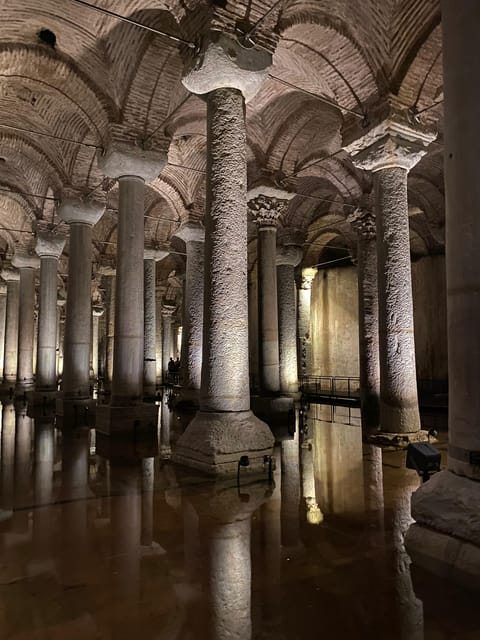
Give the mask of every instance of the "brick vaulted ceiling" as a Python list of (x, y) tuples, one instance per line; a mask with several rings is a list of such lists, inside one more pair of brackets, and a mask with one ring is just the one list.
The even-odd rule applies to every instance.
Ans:
[[(248, 171), (251, 186), (266, 176), (281, 176), (298, 195), (290, 201), (285, 223), (308, 233), (305, 261), (316, 262), (325, 240), (334, 244), (336, 236), (347, 248), (352, 242), (350, 227), (345, 221), (345, 208), (356, 204), (369, 179), (354, 167), (342, 149), (342, 129), (347, 113), (334, 105), (368, 114), (369, 105), (390, 94), (401, 105), (420, 113), (419, 120), (437, 126), (439, 135), (429, 152), (409, 175), (412, 245), (427, 252), (442, 250), (444, 218), (442, 151), (442, 72), (439, 0), (247, 0), (89, 0), (90, 3), (189, 41), (195, 40), (205, 23), (232, 31), (238, 21), (254, 23), (271, 8), (256, 35), (260, 44), (274, 50), (272, 74), (284, 83), (270, 77), (247, 107)], [(86, 194), (93, 190), (107, 202), (107, 213), (94, 230), (94, 262), (112, 262), (116, 238), (117, 190), (97, 170), (96, 151), (104, 146), (112, 128), (128, 139), (148, 139), (151, 146), (168, 151), (169, 163), (147, 191), (145, 213), (146, 244), (166, 245), (181, 222), (204, 216), (206, 147), (204, 102), (186, 92), (181, 83), (183, 63), (178, 43), (96, 11), (72, 0), (0, 0), (0, 252), (11, 255), (17, 246), (32, 247), (34, 229), (45, 224), (58, 224), (56, 202), (71, 187)], [(46, 28), (56, 35), (55, 47), (43, 41), (37, 34)], [(316, 95), (327, 98), (331, 105), (317, 99)]]

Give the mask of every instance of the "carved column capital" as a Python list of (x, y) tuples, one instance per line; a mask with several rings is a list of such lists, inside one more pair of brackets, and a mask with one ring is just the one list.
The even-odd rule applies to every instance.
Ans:
[(389, 168), (402, 168), (409, 172), (416, 165), (427, 152), (428, 145), (436, 139), (436, 134), (415, 122), (409, 117), (407, 111), (389, 108), (385, 118), (376, 123), (365, 133), (344, 145), (344, 149), (351, 155), (352, 161), (358, 168), (374, 172)]
[(254, 221), (258, 226), (259, 228), (266, 227), (277, 227), (282, 216), (285, 213), (288, 206), (288, 200), (282, 199), (275, 197), (259, 194), (248, 202), (249, 209)]

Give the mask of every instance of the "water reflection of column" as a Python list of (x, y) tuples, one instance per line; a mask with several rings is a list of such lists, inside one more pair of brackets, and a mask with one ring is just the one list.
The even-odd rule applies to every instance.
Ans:
[(142, 491), (141, 514), (141, 544), (144, 546), (152, 546), (153, 540), (153, 510), (154, 482), (155, 470), (154, 465), (155, 459), (152, 457), (142, 459)]
[(62, 510), (62, 532), (64, 540), (69, 542), (63, 547), (64, 551), (61, 556), (62, 564), (61, 568), (63, 584), (70, 586), (83, 583), (85, 577), (88, 553), (87, 499), (88, 495), (88, 466), (89, 444), (89, 429), (80, 429), (73, 434), (63, 433), (62, 450), (62, 486), (61, 490)]
[(410, 571), (411, 560), (405, 549), (404, 542), (405, 533), (413, 521), (410, 511), (410, 501), (412, 492), (418, 488), (419, 480), (417, 475), (412, 471), (405, 470), (405, 479), (398, 490), (394, 500), (393, 525), (393, 537), (395, 572), (395, 587), (401, 640), (424, 640), (423, 607), (422, 601), (417, 599), (414, 591)]
[(134, 606), (139, 599), (140, 579), (141, 508), (140, 473), (140, 466), (137, 461), (120, 463), (116, 460), (110, 460), (112, 490), (111, 505), (111, 527), (112, 555), (111, 574), (113, 578), (114, 597), (118, 600), (128, 600), (129, 606)]
[(160, 440), (160, 453), (161, 457), (170, 457), (171, 453), (170, 432), (172, 413), (168, 405), (167, 397), (165, 393), (162, 398), (160, 416), (161, 421)]
[(14, 466), (15, 444), (15, 410), (13, 402), (3, 404), (2, 419), (1, 446), (1, 502), (0, 521), (10, 518), (13, 514), (14, 488)]
[[(279, 605), (281, 594), (280, 586), (281, 570), (281, 546), (282, 540), (281, 517), (282, 474), (279, 461), (273, 473), (274, 487), (271, 497), (262, 507), (262, 517), (264, 537), (264, 563), (266, 590), (263, 614), (263, 629), (267, 632), (269, 628), (279, 630), (281, 609)], [(278, 444), (274, 450), (274, 455), (278, 462), (282, 453)]]
[(281, 473), (282, 479), (281, 502), (282, 540), (282, 544), (287, 547), (296, 547), (300, 542), (299, 521), (300, 493), (300, 468), (299, 445), (299, 434), (297, 428), (293, 439), (281, 441)]
[(33, 536), (37, 550), (44, 549), (52, 540), (52, 528), (54, 524), (50, 510), (44, 507), (52, 503), (54, 456), (55, 449), (54, 438), (54, 417), (49, 417), (36, 418), (34, 432), (34, 501), (35, 505), (33, 527)]
[(22, 404), (16, 407), (15, 451), (14, 492), (14, 503), (17, 510), (15, 521), (15, 526), (17, 530), (25, 531), (28, 530), (28, 511), (21, 508), (29, 503), (31, 464), (30, 458), (32, 437), (32, 419), (27, 416), (27, 406)]
[(313, 454), (313, 440), (305, 435), (302, 439), (300, 449), (302, 485), (302, 497), (305, 505), (307, 522), (314, 525), (320, 524), (324, 519), (323, 514), (317, 502), (316, 493)]
[(208, 606), (210, 634), (205, 636), (212, 640), (252, 640), (251, 609), (251, 559), (250, 550), (252, 513), (264, 502), (268, 495), (264, 483), (241, 488), (241, 496), (236, 488), (224, 488), (218, 487), (209, 493), (205, 492), (195, 501), (195, 508), (199, 514), (201, 530), (207, 545)]

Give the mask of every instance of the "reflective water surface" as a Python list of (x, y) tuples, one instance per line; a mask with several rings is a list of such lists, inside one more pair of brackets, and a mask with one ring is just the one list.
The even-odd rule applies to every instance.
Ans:
[[(240, 469), (240, 483), (216, 483), (170, 463), (169, 449), (184, 425), (163, 402), (159, 408), (159, 440), (156, 449), (108, 450), (95, 440), (94, 431), (86, 428), (72, 432), (56, 430), (55, 416), (31, 417), (25, 405), (9, 403), (2, 406), (0, 497), (0, 638), (7, 640), (91, 640), (139, 638), (157, 640), (248, 640), (252, 638), (300, 640), (306, 638), (431, 640), (480, 638), (475, 596), (413, 569), (403, 546), (403, 533), (410, 523), (409, 500), (420, 479), (404, 465), (405, 454), (362, 445), (359, 425), (322, 421), (322, 412), (313, 409), (292, 438), (283, 435), (276, 447), (273, 481), (252, 482)], [(445, 452), (444, 438), (438, 446)]]

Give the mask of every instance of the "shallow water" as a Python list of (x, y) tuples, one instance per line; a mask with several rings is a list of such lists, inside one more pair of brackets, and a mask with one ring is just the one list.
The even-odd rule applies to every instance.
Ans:
[[(405, 454), (362, 446), (360, 426), (324, 422), (310, 415), (307, 436), (277, 443), (273, 481), (251, 482), (248, 475), (240, 475), (240, 483), (214, 483), (195, 473), (172, 465), (167, 456), (166, 437), (176, 440), (183, 421), (160, 407), (162, 456), (150, 457), (134, 448), (109, 459), (98, 454), (92, 430), (84, 429), (69, 434), (56, 429), (54, 417), (31, 418), (23, 405), (5, 404), (2, 411), (0, 521), (0, 638), (7, 640), (91, 640), (139, 638), (157, 640), (249, 640), (253, 638), (299, 640), (306, 638), (431, 640), (480, 638), (480, 627), (474, 597), (424, 573), (413, 571), (403, 545), (403, 533), (410, 523), (409, 496), (420, 483), (417, 475), (404, 467)], [(438, 445), (445, 454), (445, 441)]]

